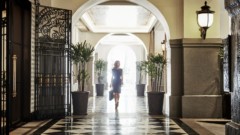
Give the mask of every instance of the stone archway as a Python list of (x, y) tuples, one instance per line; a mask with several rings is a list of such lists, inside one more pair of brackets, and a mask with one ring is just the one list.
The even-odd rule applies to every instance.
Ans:
[[(153, 4), (146, 0), (137, 0), (139, 1), (133, 0), (124, 0), (139, 5), (145, 8), (154, 14), (157, 19), (161, 24), (163, 27), (164, 31), (166, 34), (166, 48), (167, 56), (166, 54), (167, 62), (167, 91), (166, 93), (164, 114), (168, 115), (168, 117), (170, 113), (169, 106), (169, 97), (171, 94), (171, 60), (170, 62), (171, 56), (171, 51), (169, 42), (170, 36), (170, 30), (166, 20), (162, 13), (160, 12), (158, 8), (153, 5)], [(97, 0), (99, 1), (94, 0), (90, 0), (85, 3), (73, 14), (72, 21), (72, 33), (73, 37), (72, 39), (73, 43), (76, 42), (76, 38), (77, 37), (73, 36), (77, 34), (77, 30), (76, 25), (79, 19), (87, 10), (99, 4), (110, 1), (112, 0)]]
[[(131, 58), (135, 57), (134, 58), (134, 60), (132, 61), (135, 65), (127, 66), (128, 67), (136, 67), (136, 61), (137, 62), (142, 61), (147, 59), (147, 56), (148, 52), (145, 44), (137, 35), (128, 33), (122, 34), (124, 35), (128, 38), (125, 40), (123, 41), (131, 40), (133, 42), (134, 40), (134, 47), (131, 42), (130, 46), (126, 43), (121, 42), (117, 43), (120, 45), (116, 45), (116, 43), (111, 44), (112, 47), (109, 47), (109, 45), (105, 45), (105, 44), (107, 40), (109, 44), (109, 39), (113, 38), (117, 38), (115, 34), (108, 34), (103, 37), (99, 40), (95, 46), (95, 50), (93, 60), (94, 61), (97, 59), (101, 59), (107, 62), (110, 67), (112, 67), (113, 64), (109, 64), (112, 62), (109, 63), (109, 56), (111, 51), (118, 46), (121, 47), (119, 46), (124, 45), (122, 46), (129, 49), (125, 49), (126, 51), (130, 50), (131, 51), (132, 49), (134, 56), (130, 56), (128, 57)], [(93, 86), (96, 82), (96, 77), (93, 77), (92, 80), (92, 84)], [(139, 76), (135, 75), (131, 80), (138, 80)], [(95, 76), (95, 70), (93, 67), (92, 76)], [(108, 79), (106, 78), (104, 80), (106, 84), (109, 84)], [(106, 77), (109, 72), (109, 71), (107, 72), (106, 70)], [(100, 52), (103, 48), (104, 52)], [(137, 74), (136, 70), (135, 72), (134, 70), (134, 74)], [(130, 36), (132, 38), (130, 39), (129, 38)], [(143, 54), (141, 53), (138, 52), (143, 52)], [(125, 51), (121, 51), (124, 52), (126, 52)], [(145, 82), (147, 81), (145, 80), (144, 80)], [(117, 51), (116, 53), (118, 53)]]

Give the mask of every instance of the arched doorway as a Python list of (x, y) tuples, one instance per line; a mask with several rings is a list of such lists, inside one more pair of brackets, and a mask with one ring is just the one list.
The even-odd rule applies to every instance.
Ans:
[(128, 93), (134, 94), (137, 93), (133, 90), (135, 90), (136, 78), (136, 55), (130, 47), (126, 46), (123, 46), (119, 45), (117, 46), (112, 48), (108, 54), (108, 60), (107, 72), (108, 84), (110, 84), (111, 78), (111, 70), (115, 61), (118, 60), (119, 60), (121, 64), (120, 67), (121, 68), (123, 69), (123, 78), (124, 76), (123, 85), (123, 90), (124, 90), (128, 89)]
[[(106, 90), (110, 83), (111, 71), (112, 67), (115, 60), (120, 60), (121, 64), (121, 68), (123, 68), (124, 74), (124, 87), (131, 87), (133, 91), (130, 91), (134, 94), (137, 92), (133, 90), (136, 84), (136, 80), (138, 80), (138, 78), (136, 68), (136, 63), (140, 61), (146, 60), (147, 56), (147, 50), (143, 42), (140, 38), (133, 34), (126, 33), (124, 34), (109, 34), (100, 39), (95, 47), (94, 58), (94, 62), (98, 59), (101, 59), (107, 62), (107, 71), (105, 71), (104, 76), (106, 76), (104, 80), (107, 87), (105, 88)], [(96, 82), (96, 77), (94, 77), (93, 80), (93, 86)], [(94, 76), (95, 72), (95, 71), (92, 72), (93, 76)]]
[[(129, 2), (130, 2), (143, 7), (153, 13), (162, 26), (166, 36), (166, 56), (167, 60), (166, 77), (166, 93), (164, 114), (168, 115), (170, 114), (169, 105), (169, 97), (171, 94), (171, 60), (170, 62), (171, 52), (169, 43), (170, 35), (170, 31), (166, 20), (160, 11), (152, 4), (148, 1), (144, 0), (139, 1), (131, 0), (123, 0)], [(78, 32), (77, 27), (77, 23), (79, 19), (86, 11), (93, 7), (102, 3), (112, 1), (110, 0), (101, 0), (97, 1), (93, 0), (89, 0), (78, 9), (74, 14), (72, 18), (73, 18), (72, 28), (73, 36), (72, 41), (75, 42), (76, 42), (78, 37), (73, 35), (78, 35), (77, 32)]]

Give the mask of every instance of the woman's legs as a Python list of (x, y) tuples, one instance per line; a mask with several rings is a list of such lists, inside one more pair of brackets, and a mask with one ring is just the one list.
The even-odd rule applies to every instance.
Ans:
[(115, 109), (117, 109), (119, 104), (120, 93), (116, 93), (114, 94), (115, 102)]

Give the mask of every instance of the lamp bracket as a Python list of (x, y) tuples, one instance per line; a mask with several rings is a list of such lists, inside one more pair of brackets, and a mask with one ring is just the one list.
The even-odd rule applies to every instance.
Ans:
[(206, 39), (206, 35), (208, 27), (200, 27), (199, 31), (200, 29), (202, 39), (206, 40), (204, 39)]

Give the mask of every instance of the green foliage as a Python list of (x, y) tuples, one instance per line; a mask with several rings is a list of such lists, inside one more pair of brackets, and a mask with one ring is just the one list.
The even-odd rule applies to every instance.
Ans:
[(95, 61), (95, 68), (98, 78), (98, 83), (102, 83), (103, 76), (102, 75), (102, 74), (106, 67), (106, 62), (104, 60), (100, 59), (99, 59)]
[(223, 46), (221, 46), (218, 53), (219, 58), (222, 59), (224, 58), (224, 50)]
[(146, 64), (147, 66), (146, 65), (146, 70), (148, 74), (150, 77), (151, 81), (152, 91), (159, 92), (160, 92), (160, 90), (162, 79), (162, 75), (164, 67), (166, 63), (166, 61), (163, 55), (161, 54), (159, 54), (155, 55), (151, 54), (148, 56), (148, 60)]
[(86, 63), (90, 61), (91, 59), (92, 54), (94, 50), (94, 49), (90, 44), (86, 42), (86, 40), (83, 42), (75, 44), (77, 45), (72, 44), (71, 47), (71, 57), (72, 61), (76, 64), (80, 62), (82, 63)]
[(149, 62), (151, 62), (158, 65), (159, 64), (165, 64), (166, 62), (166, 61), (163, 55), (162, 54), (158, 54), (156, 55), (150, 54), (148, 57)]
[[(80, 90), (84, 91), (85, 82), (89, 79), (89, 74), (87, 72), (86, 67), (86, 63), (90, 61), (91, 59), (92, 54), (94, 50), (94, 49), (90, 44), (86, 42), (86, 39), (84, 42), (78, 43), (74, 45), (74, 44), (71, 45), (71, 49), (70, 53), (71, 55), (71, 59), (74, 63), (74, 64), (78, 65), (78, 76), (77, 74), (79, 90), (82, 89)], [(82, 88), (80, 87), (81, 85), (82, 87)]]
[(146, 71), (147, 63), (146, 61), (142, 61), (137, 65), (137, 69), (139, 72), (139, 84), (143, 83), (142, 82), (142, 75), (143, 71)]

